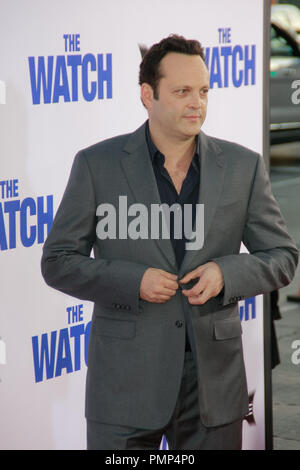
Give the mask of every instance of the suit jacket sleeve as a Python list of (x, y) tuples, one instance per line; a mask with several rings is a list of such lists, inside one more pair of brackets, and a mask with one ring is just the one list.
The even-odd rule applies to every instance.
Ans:
[(230, 255), (213, 259), (221, 268), (224, 278), (225, 287), (223, 301), (223, 305), (263, 293), (278, 289), (290, 283), (294, 275), (298, 260), (298, 251), (296, 247), (288, 233), (277, 203), (272, 194), (269, 177), (266, 171), (262, 157), (258, 156), (255, 175), (253, 179), (252, 190), (249, 198), (247, 216), (244, 229), (243, 242), (249, 252), (236, 255)]
[(89, 167), (84, 152), (80, 151), (75, 157), (68, 183), (48, 237), (44, 245), (41, 263), (42, 275), (48, 285), (66, 294), (82, 299), (98, 303), (106, 307), (113, 307), (129, 310), (133, 313), (139, 313), (139, 290), (141, 279), (148, 266), (124, 260), (109, 260), (90, 257), (96, 235), (96, 205), (94, 189)]

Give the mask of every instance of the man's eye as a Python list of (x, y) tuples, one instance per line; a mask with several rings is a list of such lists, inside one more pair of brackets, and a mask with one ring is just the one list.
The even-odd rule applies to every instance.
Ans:
[(177, 89), (177, 94), (182, 95), (188, 90), (185, 89), (179, 89), (178, 91)]

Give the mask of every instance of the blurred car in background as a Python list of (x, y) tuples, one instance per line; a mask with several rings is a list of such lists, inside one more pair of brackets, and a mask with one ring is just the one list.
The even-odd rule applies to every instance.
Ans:
[(292, 30), (288, 30), (271, 20), (271, 42), (270, 46), (271, 50), (270, 65), (270, 140), (271, 144), (290, 142), (300, 140), (300, 46), (296, 34)]
[(297, 39), (300, 43), (300, 10), (297, 6), (290, 4), (277, 4), (271, 6), (271, 20), (272, 20), (286, 29), (292, 29), (297, 35)]

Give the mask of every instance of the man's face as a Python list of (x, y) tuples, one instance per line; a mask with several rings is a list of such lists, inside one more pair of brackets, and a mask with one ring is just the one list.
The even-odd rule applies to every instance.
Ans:
[(154, 99), (152, 89), (149, 85), (149, 100), (146, 104), (148, 109), (150, 125), (152, 121), (153, 126), (159, 126), (161, 132), (171, 137), (183, 140), (190, 138), (198, 134), (204, 121), (206, 116), (208, 92), (209, 88), (209, 74), (206, 65), (200, 56), (196, 55), (189, 55), (171, 52), (167, 54), (162, 60), (160, 64), (160, 70), (162, 77), (159, 82), (158, 87), (158, 99)]

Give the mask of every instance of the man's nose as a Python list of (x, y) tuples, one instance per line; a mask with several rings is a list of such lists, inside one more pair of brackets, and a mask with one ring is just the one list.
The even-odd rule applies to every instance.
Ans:
[(202, 104), (202, 100), (200, 95), (198, 94), (193, 94), (189, 103), (189, 107), (194, 109), (198, 109), (201, 108)]

